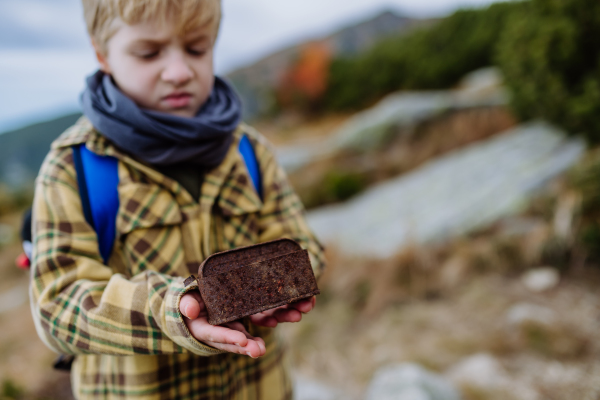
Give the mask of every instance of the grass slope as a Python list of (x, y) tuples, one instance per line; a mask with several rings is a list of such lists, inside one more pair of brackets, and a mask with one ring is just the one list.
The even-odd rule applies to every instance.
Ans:
[(0, 135), (0, 182), (4, 183), (13, 188), (18, 189), (31, 185), (44, 159), (50, 148), (52, 141), (77, 120), (81, 114), (74, 113), (51, 120), (31, 125), (4, 133)]

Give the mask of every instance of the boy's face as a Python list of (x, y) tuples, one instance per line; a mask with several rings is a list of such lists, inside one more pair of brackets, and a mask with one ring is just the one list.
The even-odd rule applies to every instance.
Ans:
[(151, 21), (132, 25), (121, 24), (118, 30), (110, 39), (106, 45), (106, 54), (101, 53), (96, 45), (96, 52), (103, 71), (112, 75), (113, 79), (122, 92), (143, 108), (186, 117), (195, 116), (212, 91), (214, 82), (213, 67), (213, 53), (214, 33), (212, 27), (208, 26), (191, 31), (183, 37), (175, 36), (172, 24), (158, 24)]

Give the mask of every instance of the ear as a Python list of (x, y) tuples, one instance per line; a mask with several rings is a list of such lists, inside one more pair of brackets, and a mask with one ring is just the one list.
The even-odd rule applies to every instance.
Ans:
[(108, 63), (105, 53), (98, 44), (95, 39), (91, 39), (92, 45), (94, 49), (97, 60), (100, 65), (100, 68), (104, 73), (109, 74), (111, 73), (109, 64)]

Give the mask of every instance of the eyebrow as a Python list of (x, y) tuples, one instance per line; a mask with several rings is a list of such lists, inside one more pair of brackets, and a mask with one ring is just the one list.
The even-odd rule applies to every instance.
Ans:
[(184, 38), (184, 41), (187, 43), (195, 43), (203, 41), (210, 41), (210, 39), (211, 39), (209, 35), (203, 33), (198, 35), (189, 37), (190, 38)]
[(157, 45), (161, 46), (169, 42), (169, 40), (165, 40), (145, 39), (140, 39), (136, 40), (130, 44), (130, 47), (134, 47), (142, 45), (150, 45), (154, 46)]
[[(138, 39), (131, 43), (129, 47), (134, 48), (140, 46), (162, 46), (168, 43), (170, 39), (161, 40), (159, 39)], [(195, 36), (188, 39), (185, 39), (185, 43), (189, 44), (193, 42), (193, 44), (204, 41), (210, 41), (210, 37), (205, 34), (200, 34), (202, 35)]]

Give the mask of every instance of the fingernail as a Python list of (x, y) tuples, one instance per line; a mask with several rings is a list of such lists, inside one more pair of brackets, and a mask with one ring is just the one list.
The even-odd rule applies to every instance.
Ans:
[(239, 343), (233, 343), (237, 346), (240, 346), (241, 347)]
[(253, 357), (250, 352), (245, 353), (252, 358), (255, 359), (258, 357)]
[(189, 307), (189, 305), (187, 305), (183, 311), (184, 311), (183, 313), (185, 317), (189, 319), (188, 315), (188, 311), (187, 311)]

